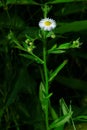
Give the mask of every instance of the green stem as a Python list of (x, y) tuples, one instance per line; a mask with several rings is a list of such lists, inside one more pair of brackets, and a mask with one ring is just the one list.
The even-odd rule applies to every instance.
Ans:
[[(45, 88), (46, 92), (45, 90), (46, 94), (46, 98), (48, 95), (48, 84), (49, 86), (48, 81), (48, 77), (47, 64), (47, 58), (46, 45), (46, 39), (44, 37), (43, 46), (43, 56), (44, 64), (43, 65), (44, 69), (45, 83)], [(47, 101), (45, 114), (46, 128), (46, 130), (49, 130), (49, 125), (48, 112), (48, 99), (46, 99)]]

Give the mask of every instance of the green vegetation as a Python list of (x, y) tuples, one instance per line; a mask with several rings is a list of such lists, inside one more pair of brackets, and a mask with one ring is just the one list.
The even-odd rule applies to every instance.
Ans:
[(86, 130), (87, 126), (87, 64), (87, 28), (87, 0), (1, 0), (0, 3), (0, 130), (24, 130), (22, 129), (31, 130), (29, 129), (36, 130), (80, 130)]

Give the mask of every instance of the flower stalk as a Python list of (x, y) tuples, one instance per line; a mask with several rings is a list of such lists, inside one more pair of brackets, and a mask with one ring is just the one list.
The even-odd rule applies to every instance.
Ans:
[[(45, 83), (45, 93), (47, 98), (49, 92), (48, 91), (48, 87), (49, 89), (48, 85), (49, 87), (48, 78), (47, 65), (47, 59), (46, 46), (46, 40), (44, 40), (43, 47), (43, 56), (44, 64), (43, 65), (44, 69)], [(46, 107), (45, 116), (46, 126), (46, 130), (50, 129), (49, 128), (49, 124), (48, 113), (48, 98), (46, 101)]]
[(44, 75), (44, 79), (45, 83), (44, 81), (45, 91), (45, 102), (46, 104), (45, 103), (46, 107), (44, 113), (45, 111), (45, 118), (46, 130), (49, 130), (49, 115), (48, 111), (49, 103), (49, 98), (47, 98), (49, 95), (49, 80), (48, 76), (47, 63), (47, 35), (49, 32), (50, 31), (56, 27), (56, 23), (55, 20), (49, 18), (45, 18), (43, 19), (39, 22), (39, 26), (41, 29), (42, 33), (40, 34), (42, 34), (41, 38), (43, 39), (41, 39), (43, 43), (43, 59), (44, 63), (43, 64)]
[[(48, 77), (47, 64), (47, 44), (46, 37), (46, 33), (43, 29), (42, 31), (42, 35), (43, 39), (42, 37), (43, 47), (43, 59), (44, 63), (43, 64), (44, 75), (44, 79), (45, 83), (44, 81), (45, 91), (45, 97), (47, 97), (49, 93), (48, 91), (49, 85), (48, 81), (49, 83)], [(46, 99), (46, 105), (45, 114), (45, 118), (46, 130), (49, 130), (49, 125), (48, 112), (48, 99)]]

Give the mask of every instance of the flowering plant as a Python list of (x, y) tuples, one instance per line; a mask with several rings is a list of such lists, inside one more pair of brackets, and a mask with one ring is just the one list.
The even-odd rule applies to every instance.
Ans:
[[(41, 42), (42, 46), (42, 50), (43, 50), (42, 54), (42, 58), (36, 55), (33, 50), (36, 48), (37, 50), (37, 46), (34, 45), (34, 41), (37, 39), (31, 37), (27, 35), (26, 38), (25, 42), (21, 45), (15, 38), (13, 33), (11, 31), (8, 37), (11, 41), (12, 39), (14, 43), (15, 42), (17, 48), (25, 52), (25, 54), (21, 54), (21, 56), (23, 56), (34, 61), (39, 64), (40, 64), (42, 70), (41, 73), (42, 81), (40, 82), (39, 91), (39, 99), (41, 103), (42, 109), (44, 113), (45, 126), (46, 130), (56, 129), (58, 130), (62, 130), (64, 126), (65, 123), (70, 121), (71, 119), (73, 123), (72, 117), (73, 111), (72, 113), (71, 105), (69, 108), (66, 104), (64, 100), (65, 99), (60, 99), (60, 107), (61, 105), (63, 115), (60, 117), (58, 117), (58, 115), (54, 109), (51, 105), (50, 98), (51, 97), (53, 93), (49, 93), (49, 90), (51, 83), (58, 74), (67, 63), (68, 61), (66, 58), (56, 69), (52, 71), (49, 70), (47, 66), (47, 61), (48, 55), (53, 54), (59, 54), (67, 52), (65, 51), (72, 48), (79, 48), (80, 44), (79, 39), (78, 39), (75, 41), (67, 43), (64, 43), (58, 46), (59, 45), (55, 44), (50, 48), (48, 50), (47, 46), (49, 41), (48, 42), (48, 38), (53, 39), (57, 36), (55, 35), (54, 31), (55, 27), (56, 29), (57, 23), (56, 21), (52, 19), (47, 17), (47, 15), (49, 11), (48, 9), (49, 9), (47, 5), (45, 5), (43, 9), (42, 7), (44, 17), (43, 19), (39, 21), (39, 25), (40, 29), (37, 35), (38, 35), (37, 38)], [(50, 119), (49, 114), (51, 114), (51, 122), (50, 124)]]

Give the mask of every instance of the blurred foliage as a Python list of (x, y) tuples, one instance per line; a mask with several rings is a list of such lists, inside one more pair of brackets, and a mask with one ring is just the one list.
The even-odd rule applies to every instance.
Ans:
[[(0, 130), (21, 130), (25, 128), (26, 130), (30, 129), (35, 130), (44, 130), (44, 116), (42, 112), (41, 107), (39, 102), (38, 93), (40, 81), (41, 79), (39, 69), (40, 66), (35, 63), (29, 59), (27, 59), (19, 55), (22, 52), (15, 48), (14, 42), (9, 41), (8, 36), (11, 30), (19, 41), (20, 43), (26, 39), (26, 34), (32, 37), (37, 38), (37, 34), (39, 30), (38, 26), (38, 22), (43, 16), (42, 12), (41, 7), (44, 3), (49, 4), (52, 8), (48, 15), (54, 18), (57, 22), (57, 27), (55, 30), (56, 37), (55, 42), (59, 47), (63, 43), (75, 40), (79, 38), (82, 43), (81, 47), (78, 50), (76, 49), (73, 50), (72, 48), (66, 51), (66, 53), (60, 55), (60, 54), (54, 56), (54, 54), (50, 54), (48, 61), (48, 67), (50, 71), (62, 63), (66, 59), (68, 59), (68, 64), (62, 70), (56, 78), (52, 83), (50, 90), (53, 94), (51, 101), (58, 114), (58, 101), (62, 96), (69, 105), (70, 99), (72, 102), (72, 107), (74, 111), (74, 118), (78, 120), (80, 119), (76, 118), (80, 115), (84, 115), (87, 116), (87, 37), (87, 0), (49, 0), (45, 1), (41, 0), (1, 0), (0, 3)], [(42, 46), (38, 40), (35, 40), (35, 45), (36, 47), (34, 51), (39, 56), (41, 56), (42, 52), (41, 48)], [(50, 43), (48, 46), (48, 48), (52, 47), (54, 43), (53, 43), (52, 39), (48, 39)], [(83, 121), (87, 121), (86, 117)]]

